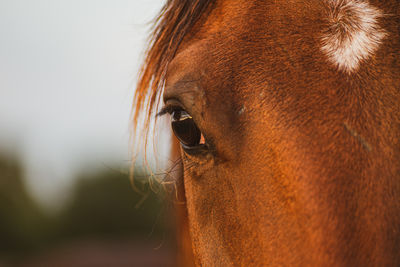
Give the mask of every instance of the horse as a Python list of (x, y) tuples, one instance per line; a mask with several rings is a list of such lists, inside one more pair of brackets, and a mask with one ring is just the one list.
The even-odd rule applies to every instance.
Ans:
[(185, 202), (181, 211), (181, 240), (187, 266), (331, 266), (400, 266), (400, 2), (396, 0), (287, 0), (168, 0), (157, 18), (136, 91), (134, 102), (134, 122), (144, 121), (147, 133), (152, 127), (152, 116), (169, 116), (173, 134), (171, 154), (178, 158), (180, 193)]

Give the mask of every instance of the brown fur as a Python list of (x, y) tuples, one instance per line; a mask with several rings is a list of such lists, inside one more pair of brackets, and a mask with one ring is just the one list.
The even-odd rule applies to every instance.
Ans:
[(197, 266), (400, 266), (400, 32), (400, 5), (398, 1), (369, 1), (389, 15), (381, 20), (381, 25), (389, 34), (373, 58), (362, 63), (357, 73), (349, 74), (340, 71), (330, 64), (320, 49), (322, 33), (327, 32), (326, 5), (324, 1), (214, 1), (168, 1), (159, 23), (153, 44), (150, 49), (135, 99), (136, 113), (147, 107), (147, 115), (155, 108), (165, 80), (164, 99), (176, 98), (193, 117), (211, 148), (210, 152), (195, 156), (181, 152), (184, 171), (184, 189), (195, 262)]

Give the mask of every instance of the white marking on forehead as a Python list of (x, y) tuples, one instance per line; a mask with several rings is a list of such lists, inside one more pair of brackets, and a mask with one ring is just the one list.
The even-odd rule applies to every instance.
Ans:
[(322, 45), (321, 50), (328, 56), (329, 60), (341, 70), (350, 73), (358, 69), (361, 62), (369, 58), (375, 53), (382, 41), (387, 35), (386, 31), (379, 26), (378, 19), (384, 16), (382, 11), (375, 7), (370, 5), (367, 1), (353, 0), (328, 0), (329, 8), (329, 27), (322, 37)]

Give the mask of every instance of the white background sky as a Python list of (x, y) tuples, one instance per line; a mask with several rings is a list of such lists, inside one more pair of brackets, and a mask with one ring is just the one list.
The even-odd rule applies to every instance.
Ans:
[(143, 57), (150, 22), (160, 9), (164, 1), (145, 0), (0, 0), (0, 152), (5, 150), (13, 152), (22, 160), (28, 184), (34, 193), (44, 203), (51, 203), (52, 199), (62, 198), (76, 173), (87, 167), (97, 168), (130, 164), (129, 129), (132, 96), (140, 62)]

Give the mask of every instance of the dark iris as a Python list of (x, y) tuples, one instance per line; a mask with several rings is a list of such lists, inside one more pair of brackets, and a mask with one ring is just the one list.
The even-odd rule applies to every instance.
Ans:
[(191, 147), (199, 145), (201, 137), (201, 133), (193, 119), (186, 111), (182, 110), (177, 110), (172, 112), (172, 118), (171, 125), (175, 135), (181, 143), (189, 147)]

